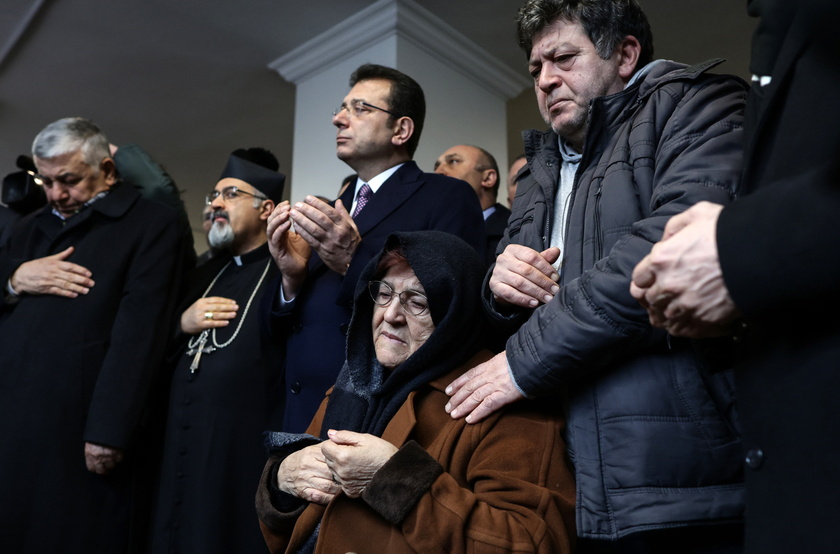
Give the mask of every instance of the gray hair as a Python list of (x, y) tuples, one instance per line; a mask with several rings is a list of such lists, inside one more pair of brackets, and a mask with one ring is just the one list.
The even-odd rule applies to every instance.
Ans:
[(36, 137), (33, 142), (32, 149), (33, 156), (43, 159), (50, 159), (76, 152), (81, 151), (86, 164), (98, 171), (101, 161), (110, 156), (109, 141), (99, 128), (92, 122), (83, 118), (74, 117), (60, 119), (46, 126)]
[(653, 37), (648, 20), (637, 0), (528, 0), (519, 10), (516, 17), (518, 42), (525, 52), (526, 57), (530, 57), (534, 36), (558, 19), (562, 19), (579, 23), (602, 59), (608, 59), (626, 36), (631, 35), (637, 39), (642, 47), (636, 69), (641, 68), (653, 59)]
[(229, 248), (233, 243), (235, 239), (235, 234), (229, 223), (224, 223), (214, 222), (207, 234), (207, 240), (211, 247), (218, 250)]

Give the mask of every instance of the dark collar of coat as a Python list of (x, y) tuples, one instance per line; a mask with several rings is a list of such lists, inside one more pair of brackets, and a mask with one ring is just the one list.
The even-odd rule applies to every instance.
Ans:
[[(98, 212), (110, 218), (120, 218), (127, 212), (140, 196), (138, 192), (130, 186), (120, 182), (118, 182), (111, 187), (109, 192), (106, 196), (95, 201), (91, 205), (75, 215), (65, 220), (68, 224), (78, 217), (82, 216), (90, 212)], [(56, 217), (52, 212), (52, 206), (47, 204), (38, 215), (39, 218), (47, 216)]]
[[(61, 222), (62, 232), (77, 227), (92, 218), (94, 214), (100, 214), (109, 219), (121, 219), (136, 202), (140, 198), (140, 194), (132, 187), (121, 182), (117, 182), (106, 196), (97, 200), (84, 210)], [(35, 214), (37, 224), (46, 230), (55, 227), (59, 218), (52, 213), (52, 206), (48, 204)]]
[[(121, 182), (117, 182), (111, 189), (108, 195), (90, 205), (90, 207), (84, 211), (98, 212), (109, 218), (118, 219), (124, 216), (128, 211), (141, 196), (133, 187)], [(85, 212), (83, 212), (77, 215), (81, 215)]]

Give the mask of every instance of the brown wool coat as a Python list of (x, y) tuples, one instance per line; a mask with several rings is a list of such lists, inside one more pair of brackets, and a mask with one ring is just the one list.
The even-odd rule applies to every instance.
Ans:
[[(483, 351), (462, 367), (410, 394), (381, 436), (401, 449), (375, 476), (360, 499), (352, 499), (340, 493), (327, 507), (311, 504), (293, 513), (279, 513), (271, 504), (269, 494), (271, 469), (279, 459), (272, 457), (266, 465), (256, 496), (257, 510), (265, 539), (273, 553), (298, 551), (320, 520), (321, 524), (316, 553), (419, 552), (429, 553), (490, 552), (535, 552), (553, 554), (570, 553), (574, 538), (574, 482), (565, 454), (565, 444), (560, 436), (565, 424), (559, 409), (544, 410), (527, 401), (511, 405), (474, 426), (452, 418), (443, 410), (448, 398), (443, 389), (457, 376), (491, 356)], [(329, 393), (307, 431), (318, 436), (329, 397)]]

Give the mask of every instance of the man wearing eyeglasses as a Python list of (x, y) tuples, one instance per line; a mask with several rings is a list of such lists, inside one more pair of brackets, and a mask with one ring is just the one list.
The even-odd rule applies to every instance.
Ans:
[(233, 151), (214, 189), (205, 197), (212, 224), (207, 237), (216, 255), (192, 273), (184, 300), (179, 309), (181, 324), (172, 349), (177, 352), (171, 384), (163, 457), (150, 552), (224, 551), (255, 552), (265, 549), (263, 539), (254, 521), (253, 480), (264, 464), (263, 431), (280, 424), (280, 345), (260, 333), (257, 313), (261, 296), (278, 271), (268, 251), (266, 232), (267, 219), (282, 197), (285, 179), (273, 154), (261, 147)]
[[(0, 280), (7, 292), (0, 306), (0, 459), (0, 545), (7, 552), (124, 552), (141, 537), (131, 536), (133, 507), (141, 493), (136, 487), (144, 452), (139, 440), (151, 382), (160, 366), (181, 276), (185, 245), (177, 211), (142, 198), (132, 185), (118, 180), (106, 137), (90, 120), (68, 117), (50, 124), (37, 135), (32, 148), (39, 179), (49, 204), (23, 219), (0, 254)], [(61, 515), (50, 520), (48, 533), (37, 524), (52, 507), (60, 507)]]
[(268, 220), (269, 246), (282, 274), (270, 296), (272, 329), (286, 340), (284, 431), (301, 432), (307, 427), (327, 389), (332, 385), (345, 357), (345, 334), (349, 321), (352, 296), (361, 270), (383, 245), (386, 237), (394, 231), (439, 230), (458, 235), (483, 255), (484, 235), (481, 208), (475, 193), (462, 181), (421, 171), (412, 160), (420, 138), (425, 115), (424, 92), (412, 78), (392, 68), (369, 64), (359, 67), (350, 78), (351, 89), (333, 115), (332, 123), (337, 128), (336, 153), (359, 176), (332, 206), (311, 196), (293, 205), (281, 203)]

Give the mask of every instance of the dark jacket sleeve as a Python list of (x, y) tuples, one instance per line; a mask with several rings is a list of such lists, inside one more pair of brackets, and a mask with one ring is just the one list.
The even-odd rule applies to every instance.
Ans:
[(833, 169), (829, 171), (811, 170), (794, 179), (773, 183), (727, 207), (721, 213), (717, 228), (717, 242), (725, 283), (735, 303), (747, 318), (801, 321), (794, 316), (812, 317), (815, 310), (829, 314), (840, 305), (840, 258), (836, 254), (839, 245), (837, 228), (840, 211), (840, 173)]
[(31, 246), (29, 242), (33, 240), (26, 230), (36, 216), (48, 208), (43, 208), (15, 220), (10, 226), (5, 242), (0, 243), (0, 300), (0, 313), (14, 308), (20, 297), (7, 294), (7, 286), (12, 276), (21, 264), (34, 259), (31, 254)]
[[(255, 500), (256, 511), (264, 538), (271, 552), (284, 552), (297, 520), (310, 503), (297, 505), (290, 503), (277, 488), (276, 479), (276, 471), (282, 461), (296, 447), (292, 446), (287, 450), (275, 454), (270, 457), (265, 466), (258, 485)], [(305, 433), (315, 437), (319, 435), (330, 391), (327, 395)], [(298, 443), (300, 449), (316, 442), (303, 440)]]
[[(814, 319), (814, 313), (833, 314), (840, 306), (840, 258), (837, 254), (840, 210), (840, 113), (835, 102), (840, 90), (840, 67), (834, 55), (840, 48), (840, 38), (836, 26), (840, 18), (840, 3), (829, 0), (796, 3), (794, 21), (784, 20), (784, 27), (791, 29), (780, 49), (768, 87), (752, 87), (749, 113), (755, 118), (749, 143), (745, 176), (746, 194), (721, 212), (717, 228), (717, 242), (724, 280), (735, 303), (748, 319), (772, 321), (783, 326), (799, 326)], [(776, 15), (773, 7), (767, 16)]]

